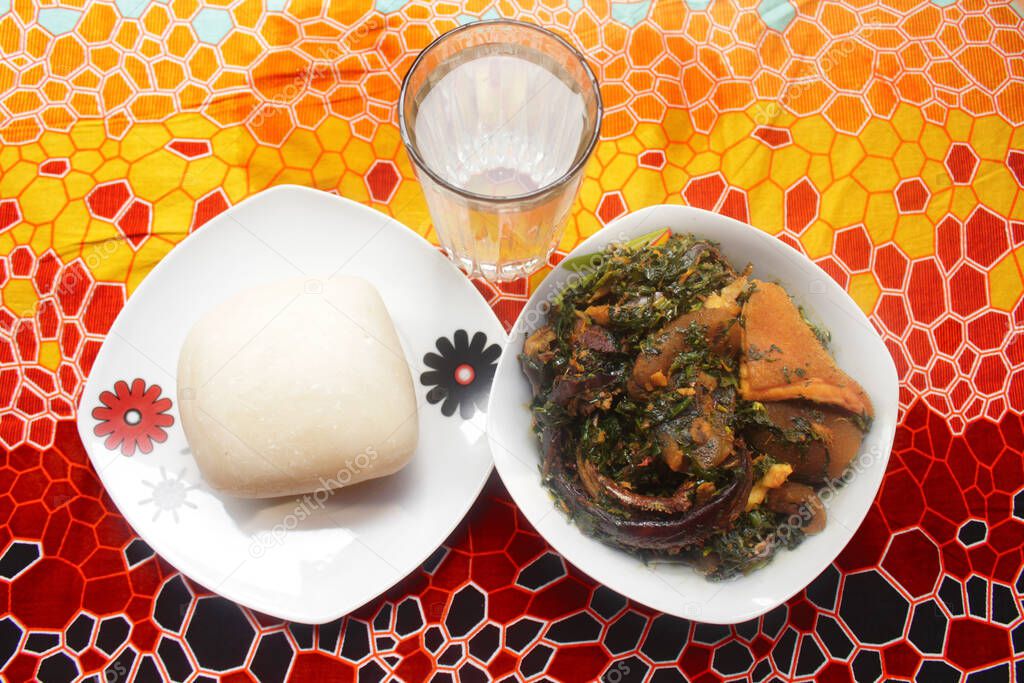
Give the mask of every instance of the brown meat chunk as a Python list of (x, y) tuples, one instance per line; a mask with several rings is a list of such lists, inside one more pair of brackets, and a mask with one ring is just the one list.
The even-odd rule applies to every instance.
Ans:
[(611, 332), (597, 323), (585, 326), (578, 337), (578, 344), (584, 348), (594, 351), (608, 353), (617, 352), (619, 349), (618, 344)]
[(692, 507), (691, 495), (695, 482), (689, 481), (684, 483), (670, 496), (663, 497), (639, 494), (613, 481), (599, 472), (592, 462), (577, 454), (577, 470), (584, 488), (596, 501), (603, 497), (627, 508), (633, 508), (650, 512), (669, 514), (686, 512)]
[(802, 484), (791, 482), (787, 482), (776, 488), (768, 491), (765, 504), (770, 510), (790, 516), (796, 516), (800, 518), (803, 531), (808, 534), (816, 534), (824, 529), (827, 521), (827, 515), (824, 507), (813, 488)]
[[(765, 404), (768, 417), (776, 429), (765, 428), (753, 431), (749, 436), (749, 442), (754, 449), (765, 453), (776, 461), (791, 464), (794, 470), (792, 479), (816, 485), (841, 477), (859, 450), (864, 435), (847, 412), (802, 401), (784, 401)], [(801, 439), (797, 441), (785, 438), (787, 434), (800, 435)]]
[(523, 371), (531, 384), (533, 395), (538, 395), (550, 379), (551, 371), (547, 364), (553, 356), (552, 346), (556, 338), (556, 334), (550, 325), (545, 325), (528, 336), (524, 343), (524, 352), (520, 357)]
[(668, 377), (671, 366), (677, 355), (690, 349), (686, 334), (691, 324), (695, 323), (705, 330), (706, 337), (710, 340), (713, 350), (718, 353), (732, 353), (738, 350), (740, 341), (739, 327), (736, 323), (738, 310), (735, 306), (710, 309), (704, 308), (681, 315), (653, 336), (657, 343), (652, 351), (641, 353), (636, 360), (631, 376), (627, 384), (627, 390), (631, 397), (640, 398), (657, 387), (651, 381), (652, 376), (659, 372), (664, 376)]
[(873, 416), (873, 408), (869, 398), (860, 385), (837, 367), (834, 360), (803, 320), (799, 311), (783, 288), (776, 284), (755, 281), (756, 288), (743, 307), (742, 356), (740, 367), (740, 394), (746, 400), (779, 401), (800, 398), (840, 407), (859, 415)]
[(677, 440), (669, 432), (662, 428), (658, 430), (657, 435), (658, 440), (661, 447), (661, 457), (669, 468), (678, 472), (684, 472), (687, 468), (687, 462), (686, 455), (681, 449)]
[(553, 343), (556, 339), (556, 334), (550, 325), (545, 325), (535, 331), (526, 338), (523, 351), (525, 355), (535, 357), (540, 355), (549, 351)]
[(587, 376), (577, 375), (567, 375), (555, 377), (549, 397), (551, 401), (563, 407), (571, 415), (590, 415), (596, 407), (593, 402), (603, 390), (615, 381), (616, 377), (605, 372)]
[[(691, 461), (705, 470), (721, 465), (734, 450), (734, 436), (727, 421), (734, 408), (734, 394), (730, 392), (715, 393), (716, 383), (713, 377), (702, 374), (694, 385), (696, 413), (665, 423), (658, 428), (658, 438), (662, 448), (662, 458), (671, 469), (680, 472), (686, 472)], [(720, 411), (719, 404), (725, 409)]]
[(596, 323), (600, 325), (610, 325), (610, 308), (608, 304), (596, 306), (590, 306), (583, 311)]

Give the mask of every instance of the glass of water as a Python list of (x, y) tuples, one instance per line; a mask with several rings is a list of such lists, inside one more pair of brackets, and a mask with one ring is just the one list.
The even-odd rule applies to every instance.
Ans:
[(473, 22), (444, 34), (428, 46), (413, 63), (402, 84), (399, 106), (400, 133), (422, 186), (441, 244), (449, 256), (469, 274), (501, 282), (525, 276), (542, 267), (559, 240), (582, 178), (583, 169), (598, 140), (603, 107), (597, 80), (581, 54), (561, 37), (531, 24), (508, 20)]

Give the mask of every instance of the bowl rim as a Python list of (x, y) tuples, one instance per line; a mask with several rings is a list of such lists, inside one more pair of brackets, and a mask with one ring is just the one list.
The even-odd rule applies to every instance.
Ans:
[[(694, 618), (691, 614), (668, 610), (635, 597), (629, 582), (619, 578), (611, 571), (598, 571), (593, 574), (577, 560), (581, 552), (579, 548), (565, 549), (560, 539), (549, 538), (540, 523), (543, 519), (516, 501), (517, 505), (538, 533), (565, 559), (598, 582), (647, 607), (693, 620), (719, 624), (732, 624), (758, 617), (792, 598), (830, 566), (849, 543), (865, 519), (881, 487), (890, 457), (899, 415), (899, 380), (894, 361), (876, 328), (848, 293), (818, 265), (805, 255), (775, 237), (747, 223), (714, 212), (679, 204), (658, 204), (625, 214), (611, 222), (577, 245), (555, 266), (529, 298), (522, 312), (508, 333), (508, 345), (499, 362), (489, 397), (487, 431), (496, 470), (515, 502), (514, 487), (504, 481), (503, 460), (498, 454), (502, 450), (512, 452), (495, 439), (497, 412), (495, 404), (502, 390), (503, 364), (517, 362), (519, 353), (509, 353), (526, 336), (526, 313), (536, 306), (538, 298), (547, 295), (552, 287), (557, 287), (570, 275), (564, 275), (570, 261), (598, 251), (597, 243), (620, 241), (607, 239), (616, 229), (623, 230), (622, 239), (633, 238), (653, 214), (670, 213), (674, 218), (659, 217), (658, 223), (650, 223), (654, 236), (664, 229), (683, 234), (700, 231), (674, 227), (688, 217), (710, 221), (705, 237), (715, 242), (713, 222), (725, 222), (748, 231), (759, 247), (786, 253), (785, 258), (798, 261), (826, 283), (824, 287), (842, 295), (838, 306), (854, 316), (858, 325), (870, 330), (873, 340), (884, 352), (885, 366), (875, 370), (882, 374), (890, 400), (884, 403), (895, 407), (880, 415), (876, 414), (875, 424), (888, 423), (886, 431), (879, 433), (880, 454), (871, 469), (877, 471), (870, 498), (858, 513), (842, 523), (832, 522), (829, 527), (841, 527), (849, 532), (847, 538), (834, 554), (808, 555), (809, 564), (818, 568), (808, 582), (798, 581), (780, 592), (781, 598), (755, 603), (727, 617)], [(575, 532), (587, 540), (588, 548), (591, 544), (612, 547), (586, 534), (570, 522)], [(771, 564), (751, 573), (751, 576), (770, 570)], [(871, 397), (876, 405), (883, 405), (877, 395)], [(638, 225), (623, 229), (625, 222)], [(535, 448), (531, 458), (540, 455)], [(538, 476), (537, 487), (543, 488)], [(624, 551), (612, 548), (616, 552), (628, 554)], [(551, 507), (556, 507), (552, 498)]]

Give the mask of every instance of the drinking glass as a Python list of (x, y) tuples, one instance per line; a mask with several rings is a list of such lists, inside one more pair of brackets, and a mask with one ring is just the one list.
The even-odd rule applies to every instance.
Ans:
[(500, 281), (526, 276), (542, 267), (558, 242), (581, 182), (583, 169), (598, 140), (602, 106), (597, 80), (581, 54), (561, 37), (534, 25), (509, 19), (470, 23), (440, 36), (417, 57), (403, 81), (399, 103), (399, 119), (402, 138), (421, 184), (440, 241), (447, 254), (470, 275)]

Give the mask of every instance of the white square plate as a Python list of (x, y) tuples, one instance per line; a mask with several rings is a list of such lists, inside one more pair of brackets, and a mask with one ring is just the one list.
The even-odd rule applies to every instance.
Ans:
[[(79, 407), (78, 430), (94, 465), (116, 506), (139, 534), (172, 565), (207, 588), (263, 613), (298, 622), (321, 623), (337, 618), (379, 595), (422, 563), (452, 531), (475, 500), (491, 469), (483, 410), (495, 363), (507, 337), (501, 325), (469, 280), (425, 240), (387, 216), (359, 204), (307, 188), (280, 186), (255, 196), (217, 216), (172, 251), (139, 286), (117, 318), (94, 364)], [(242, 289), (300, 275), (313, 283), (338, 274), (359, 276), (376, 285), (393, 319), (413, 375), (419, 409), (419, 444), (410, 464), (396, 474), (331, 493), (262, 500), (237, 499), (217, 493), (204, 484), (180, 426), (176, 401), (176, 369), (179, 351), (190, 328), (206, 311)]]

